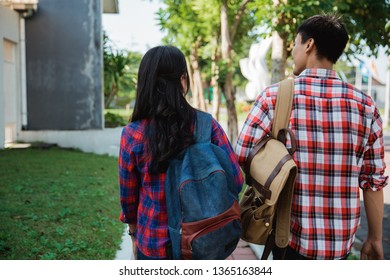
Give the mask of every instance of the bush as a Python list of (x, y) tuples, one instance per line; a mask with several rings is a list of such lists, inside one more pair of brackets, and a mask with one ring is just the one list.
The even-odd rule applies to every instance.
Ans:
[(105, 127), (112, 128), (120, 126), (124, 126), (127, 125), (128, 121), (122, 116), (108, 112), (105, 115)]

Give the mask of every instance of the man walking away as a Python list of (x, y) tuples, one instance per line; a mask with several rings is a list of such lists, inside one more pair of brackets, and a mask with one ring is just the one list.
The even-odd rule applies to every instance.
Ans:
[[(387, 179), (384, 175), (385, 168), (382, 123), (377, 107), (370, 96), (340, 79), (332, 67), (341, 55), (348, 41), (348, 34), (344, 25), (338, 17), (331, 15), (316, 15), (304, 21), (298, 29), (292, 54), (294, 62), (295, 87), (293, 109), (290, 119), (290, 127), (295, 134), (297, 142), (297, 149), (293, 157), (298, 166), (298, 177), (295, 185), (291, 216), (290, 239), (285, 258), (290, 259), (346, 259), (351, 251), (360, 218), (360, 199), (359, 188), (363, 189), (363, 195), (368, 223), (368, 235), (362, 247), (361, 259), (384, 259), (382, 242), (383, 196), (382, 188), (387, 185)], [(252, 147), (263, 137), (271, 132), (278, 88), (276, 84), (268, 87), (258, 96), (246, 120), (237, 142), (236, 151), (240, 165), (243, 166)], [(281, 258), (279, 249), (273, 251), (274, 259)]]

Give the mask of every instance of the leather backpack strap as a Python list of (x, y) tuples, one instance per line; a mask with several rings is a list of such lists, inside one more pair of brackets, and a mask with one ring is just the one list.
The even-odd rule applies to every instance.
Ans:
[[(294, 96), (294, 79), (287, 79), (279, 82), (278, 94), (274, 114), (272, 129), (272, 134), (275, 139), (279, 139), (278, 135), (280, 130), (288, 127), (290, 120)], [(281, 237), (285, 240), (286, 234), (285, 232), (276, 232), (276, 237), (275, 234), (276, 229), (273, 229), (266, 242), (264, 250), (261, 259), (266, 260), (275, 246), (279, 241)], [(287, 209), (283, 206), (281, 210), (278, 206), (276, 217), (277, 221), (285, 224), (289, 220), (288, 216), (291, 215), (291, 209)], [(290, 200), (290, 207), (291, 205), (292, 193), (292, 189), (287, 190), (283, 190), (281, 196), (281, 200), (283, 200), (283, 192), (288, 196), (287, 201)], [(281, 259), (284, 259), (284, 257), (287, 247), (283, 247), (285, 248), (280, 248), (281, 255)]]
[(294, 79), (285, 79), (279, 83), (279, 86), (277, 99), (274, 114), (274, 118), (272, 128), (272, 135), (276, 140), (280, 129), (287, 128), (290, 120), (291, 113), (294, 96)]
[[(272, 231), (268, 236), (263, 252), (261, 258), (261, 260), (267, 260), (272, 251), (272, 250), (275, 246), (275, 238), (274, 231)], [(284, 260), (284, 255), (283, 258)]]
[[(289, 125), (293, 102), (294, 96), (294, 79), (286, 79), (279, 83), (279, 93), (277, 99), (272, 131), (273, 135), (279, 139), (284, 138), (287, 131), (290, 135), (292, 145), (295, 146), (295, 136), (288, 127)], [(278, 247), (283, 248), (288, 244), (291, 210), (291, 205), (293, 193), (293, 187), (295, 180), (297, 170), (294, 168), (289, 175), (288, 180), (280, 196), (277, 207), (276, 220), (278, 226), (275, 230), (275, 243)], [(292, 151), (292, 155), (296, 147), (293, 147)], [(283, 132), (283, 135), (279, 135), (279, 132)], [(285, 138), (283, 142), (285, 143)]]
[(290, 169), (290, 173), (288, 177), (287, 181), (280, 195), (278, 203), (276, 210), (276, 222), (277, 226), (275, 229), (275, 244), (280, 248), (284, 248), (288, 245), (289, 241), (290, 229), (290, 224), (291, 210), (293, 195), (294, 186), (298, 170), (295, 166), (294, 168)]

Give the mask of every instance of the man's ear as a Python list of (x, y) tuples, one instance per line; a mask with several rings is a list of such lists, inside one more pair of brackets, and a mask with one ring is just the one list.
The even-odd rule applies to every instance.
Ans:
[(306, 53), (310, 52), (314, 47), (315, 45), (314, 40), (315, 39), (311, 38), (310, 39), (309, 38), (305, 44), (306, 44)]

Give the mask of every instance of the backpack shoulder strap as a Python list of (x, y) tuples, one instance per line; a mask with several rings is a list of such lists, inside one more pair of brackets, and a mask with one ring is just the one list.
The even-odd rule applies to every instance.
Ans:
[(278, 133), (280, 129), (287, 128), (289, 123), (292, 107), (294, 96), (294, 79), (285, 79), (279, 83), (278, 95), (277, 98), (274, 115), (274, 119), (272, 129), (272, 134), (274, 138), (277, 138)]
[(194, 136), (196, 143), (206, 143), (211, 141), (212, 123), (212, 117), (210, 114), (196, 110), (196, 120), (195, 127)]

